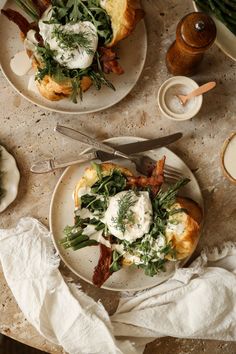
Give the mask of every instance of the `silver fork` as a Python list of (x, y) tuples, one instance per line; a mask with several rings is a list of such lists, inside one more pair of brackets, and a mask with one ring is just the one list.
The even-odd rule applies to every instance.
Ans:
[[(134, 155), (130, 156), (130, 161), (132, 161), (135, 165), (137, 171), (144, 175), (150, 175), (152, 171), (156, 165), (156, 161), (153, 159), (145, 155)], [(174, 182), (184, 177), (184, 176), (181, 171), (169, 165), (165, 164), (164, 171), (164, 176), (167, 182)]]
[[(128, 155), (124, 153), (119, 150), (119, 146), (114, 146), (113, 144), (109, 144), (103, 143), (95, 139), (90, 137), (85, 134), (68, 127), (58, 125), (55, 127), (55, 131), (74, 140), (77, 140), (89, 145), (94, 149), (103, 151), (103, 161), (111, 159), (111, 156), (119, 158), (123, 158), (131, 161), (135, 164), (137, 171), (145, 175), (150, 175), (152, 171), (156, 164), (156, 161), (147, 156), (143, 155)], [(181, 172), (178, 171), (169, 166), (165, 167), (164, 174), (166, 178), (176, 180), (180, 178)]]

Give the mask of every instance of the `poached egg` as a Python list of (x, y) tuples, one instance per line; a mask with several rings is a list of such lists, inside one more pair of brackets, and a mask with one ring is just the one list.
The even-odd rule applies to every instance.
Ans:
[(123, 191), (110, 198), (108, 207), (105, 213), (104, 220), (107, 225), (109, 230), (111, 234), (120, 239), (125, 240), (129, 242), (133, 242), (137, 239), (142, 237), (144, 234), (148, 233), (152, 222), (152, 206), (151, 201), (149, 197), (149, 192), (144, 191), (137, 193), (133, 191), (129, 190), (130, 191)]
[[(96, 28), (91, 21), (82, 21), (75, 23), (68, 23), (64, 25), (52, 23), (46, 23), (51, 19), (52, 13), (52, 7), (46, 10), (39, 22), (40, 35), (42, 36), (44, 43), (49, 45), (50, 49), (55, 52), (54, 59), (60, 64), (70, 69), (85, 69), (91, 66), (98, 44), (98, 36)], [(79, 34), (85, 38), (87, 44), (86, 46), (79, 43), (72, 48), (69, 42), (68, 38)], [(58, 32), (60, 36), (56, 35)]]

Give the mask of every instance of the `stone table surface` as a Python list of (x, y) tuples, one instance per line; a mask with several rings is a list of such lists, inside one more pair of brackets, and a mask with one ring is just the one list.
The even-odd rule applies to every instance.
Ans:
[[(28, 171), (32, 162), (41, 158), (55, 157), (60, 158), (75, 158), (78, 151), (84, 148), (83, 144), (62, 139), (53, 132), (53, 127), (58, 123), (71, 126), (99, 139), (125, 135), (152, 138), (172, 133), (181, 130), (184, 134), (184, 138), (173, 145), (172, 149), (182, 158), (195, 173), (201, 187), (205, 203), (205, 227), (195, 254), (196, 256), (204, 246), (220, 245), (224, 240), (236, 240), (236, 187), (223, 176), (220, 165), (220, 152), (223, 142), (235, 128), (236, 114), (236, 79), (235, 75), (236, 63), (227, 57), (214, 45), (206, 54), (198, 74), (194, 78), (199, 84), (214, 80), (218, 81), (216, 89), (204, 97), (204, 104), (199, 114), (192, 120), (176, 123), (163, 117), (157, 106), (157, 92), (161, 84), (169, 77), (165, 65), (165, 53), (175, 36), (176, 25), (180, 18), (193, 10), (190, 0), (144, 0), (148, 33), (148, 50), (146, 64), (140, 79), (130, 94), (118, 104), (111, 108), (102, 112), (77, 116), (48, 112), (30, 103), (15, 92), (4, 77), (0, 74), (0, 98), (1, 116), (0, 141), (15, 156), (21, 175), (18, 197), (0, 216), (0, 227), (6, 228), (15, 226), (21, 216), (33, 216), (48, 226), (49, 206), (53, 190), (62, 172), (61, 170), (49, 175), (33, 175)], [(53, 345), (40, 336), (26, 320), (18, 307), (1, 271), (0, 272), (0, 332), (49, 353), (63, 353), (62, 349)], [(228, 343), (217, 341), (174, 339), (176, 338), (161, 338), (146, 347), (145, 354), (189, 353), (196, 354), (205, 353), (209, 354), (226, 353), (232, 354), (236, 352), (236, 343)], [(120, 294), (96, 289), (75, 277), (62, 265), (61, 270), (64, 275), (72, 276), (76, 282), (81, 283), (84, 290), (96, 299), (101, 299), (105, 306), (112, 314), (115, 309)]]

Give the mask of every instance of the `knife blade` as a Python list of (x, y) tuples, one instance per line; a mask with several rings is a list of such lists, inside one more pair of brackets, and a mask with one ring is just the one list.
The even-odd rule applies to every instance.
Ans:
[[(102, 162), (118, 158), (112, 154), (98, 150), (99, 151), (94, 151), (87, 153), (81, 154), (80, 159), (71, 161), (61, 162), (52, 159), (41, 161), (35, 163), (31, 166), (30, 171), (34, 173), (48, 173), (60, 168), (63, 168), (77, 164), (87, 162), (93, 160), (98, 159)], [(139, 141), (138, 142), (121, 145), (119, 145), (119, 150), (130, 155), (134, 153), (138, 153), (161, 147), (169, 144), (180, 139), (184, 135), (179, 132), (174, 134), (164, 137), (154, 139)], [(113, 144), (109, 143), (109, 145), (116, 146)]]
[(59, 133), (68, 137), (74, 140), (79, 140), (79, 141), (91, 146), (96, 149), (99, 150), (103, 151), (109, 154), (127, 159), (129, 159), (129, 156), (115, 149), (111, 146), (102, 143), (88, 136), (81, 132), (75, 130), (71, 128), (59, 125), (57, 125), (54, 130)]
[(116, 145), (110, 142), (105, 142), (105, 144), (114, 147), (112, 148), (118, 147), (120, 152), (122, 152), (128, 155), (132, 155), (138, 153), (150, 150), (159, 148), (170, 144), (178, 140), (184, 136), (181, 132), (178, 132), (173, 134), (166, 136), (158, 138), (143, 140), (144, 141), (139, 141), (132, 143), (124, 144), (120, 145)]
[[(131, 143), (123, 145), (116, 145), (108, 142), (106, 143), (102, 143), (93, 138), (90, 137), (81, 132), (75, 130), (61, 125), (57, 125), (54, 130), (61, 134), (89, 145), (96, 149), (96, 150), (100, 150), (109, 154), (113, 154), (121, 157), (128, 158), (127, 154), (129, 155), (153, 149), (153, 145), (156, 148), (167, 145), (181, 138), (184, 135), (180, 132), (164, 137), (153, 139), (147, 140), (140, 142)], [(118, 150), (114, 149), (118, 146)]]

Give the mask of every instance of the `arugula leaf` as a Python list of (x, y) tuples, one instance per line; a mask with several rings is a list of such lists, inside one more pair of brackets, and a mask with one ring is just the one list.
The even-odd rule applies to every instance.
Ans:
[(105, 197), (104, 200), (103, 200), (99, 198), (98, 199), (96, 195), (90, 195), (88, 194), (81, 196), (81, 208), (86, 208), (90, 211), (94, 213), (95, 212), (103, 213), (106, 211), (107, 207), (107, 201)]
[(127, 181), (125, 176), (118, 170), (113, 170), (111, 174), (107, 176), (105, 176), (94, 184), (91, 189), (94, 194), (98, 194), (108, 196), (113, 196), (118, 193), (126, 189)]
[(151, 277), (155, 276), (158, 272), (163, 271), (165, 271), (165, 267), (164, 266), (167, 260), (165, 259), (159, 259), (159, 260), (155, 262), (151, 262), (147, 265), (141, 264), (137, 267), (140, 268), (142, 268), (147, 276), (151, 276)]
[(115, 272), (121, 269), (122, 267), (121, 261), (123, 256), (124, 255), (119, 254), (116, 250), (113, 250), (112, 257), (112, 262), (110, 266), (110, 270), (111, 272)]

